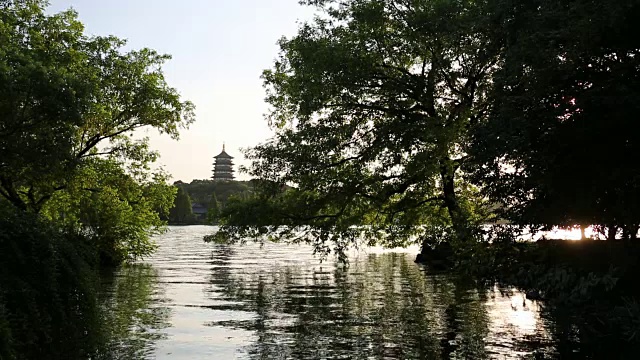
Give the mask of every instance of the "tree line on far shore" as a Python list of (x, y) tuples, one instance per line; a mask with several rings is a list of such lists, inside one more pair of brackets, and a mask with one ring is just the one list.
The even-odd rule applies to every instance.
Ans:
[(203, 180), (194, 180), (189, 183), (185, 183), (181, 181), (174, 182), (173, 186), (177, 189), (175, 199), (166, 219), (170, 225), (189, 225), (200, 224), (213, 225), (217, 224), (217, 215), (230, 199), (242, 199), (248, 197), (251, 192), (251, 181), (225, 181)]

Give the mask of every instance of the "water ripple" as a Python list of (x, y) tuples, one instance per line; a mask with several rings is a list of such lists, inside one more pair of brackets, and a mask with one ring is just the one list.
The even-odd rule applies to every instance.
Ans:
[(350, 266), (345, 268), (331, 260), (321, 262), (312, 256), (310, 247), (275, 244), (235, 246), (204, 244), (202, 237), (212, 232), (211, 226), (172, 227), (170, 232), (157, 238), (160, 250), (142, 263), (126, 267), (105, 282), (104, 303), (112, 314), (114, 327), (112, 349), (119, 359), (437, 359), (445, 358), (471, 359), (498, 359), (543, 358), (557, 355), (552, 337), (536, 303), (527, 300), (515, 290), (497, 288), (476, 288), (445, 274), (430, 274), (422, 267), (413, 263), (414, 249), (409, 253), (382, 252), (374, 250), (352, 254)]

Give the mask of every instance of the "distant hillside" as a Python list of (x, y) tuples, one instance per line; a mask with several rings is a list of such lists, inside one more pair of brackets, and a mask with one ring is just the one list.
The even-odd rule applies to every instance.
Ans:
[[(174, 206), (168, 219), (169, 224), (207, 224), (207, 213), (211, 205), (213, 193), (221, 207), (225, 205), (231, 195), (251, 192), (251, 186), (249, 181), (224, 181), (202, 180), (194, 180), (190, 183), (185, 183), (181, 181), (175, 181), (174, 186), (179, 187), (185, 193), (179, 192), (174, 203)], [(184, 197), (184, 193), (188, 194), (189, 201), (179, 198)], [(183, 214), (179, 217), (172, 214)]]
[(224, 181), (202, 180), (194, 180), (190, 183), (184, 183), (180, 181), (175, 182), (174, 185), (182, 187), (189, 195), (192, 201), (199, 203), (205, 206), (210, 202), (211, 196), (215, 192), (218, 201), (222, 204), (226, 203), (230, 195), (245, 192), (250, 190), (250, 181)]

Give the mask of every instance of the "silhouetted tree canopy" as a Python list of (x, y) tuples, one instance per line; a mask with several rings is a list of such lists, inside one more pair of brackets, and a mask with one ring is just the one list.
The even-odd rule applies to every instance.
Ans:
[[(329, 242), (340, 248), (363, 237), (389, 244), (402, 244), (407, 239), (424, 238), (430, 228), (445, 229), (440, 238), (470, 239), (476, 235), (477, 223), (486, 220), (487, 205), (518, 225), (532, 225), (536, 228), (595, 224), (634, 235), (639, 225), (638, 164), (632, 120), (638, 109), (638, 46), (632, 31), (639, 9), (638, 0), (606, 2), (533, 0), (515, 3), (499, 0), (473, 1), (430, 1), (329, 0), (304, 2), (319, 9), (317, 19), (301, 26), (296, 36), (280, 40), (281, 55), (263, 76), (272, 110), (267, 116), (276, 136), (246, 152), (252, 163), (250, 174), (265, 181), (257, 194), (223, 210), (222, 218), (227, 225), (218, 235), (219, 239), (268, 234), (288, 237), (293, 233), (271, 225), (314, 228), (303, 237), (324, 250)], [(353, 225), (366, 225), (355, 232)]]
[[(461, 175), (459, 167), (465, 161), (471, 129), (486, 117), (489, 104), (487, 96), (492, 76), (500, 59), (501, 39), (494, 35), (499, 14), (490, 2), (462, 1), (396, 1), (354, 0), (350, 1), (309, 1), (320, 13), (316, 20), (302, 25), (295, 36), (280, 40), (281, 53), (272, 68), (263, 73), (268, 102), (273, 108), (267, 119), (277, 133), (271, 140), (248, 151), (247, 155), (252, 160), (251, 175), (276, 184), (276, 188), (288, 185), (293, 188), (277, 199), (276, 212), (270, 212), (273, 222), (295, 225), (309, 225), (333, 234), (353, 233), (351, 225), (372, 225), (368, 235), (401, 244), (412, 236), (423, 234), (425, 229), (415, 225), (435, 222), (447, 224), (458, 239), (471, 237), (472, 208), (481, 204)], [(324, 235), (312, 235), (320, 248), (325, 242)], [(228, 216), (228, 225), (241, 225)], [(389, 228), (394, 227), (394, 236), (386, 236)]]
[(506, 40), (503, 65), (494, 78), (495, 86), (491, 93), (493, 108), (487, 122), (476, 132), (473, 153), (476, 160), (469, 169), (475, 172), (487, 194), (495, 201), (504, 204), (505, 216), (517, 223), (548, 227), (597, 224), (612, 227), (621, 227), (634, 236), (640, 223), (640, 143), (637, 138), (636, 121), (640, 108), (640, 45), (635, 34), (640, 11), (640, 2), (636, 0), (600, 2), (586, 1), (538, 1), (519, 1), (511, 10), (510, 21), (503, 27)]

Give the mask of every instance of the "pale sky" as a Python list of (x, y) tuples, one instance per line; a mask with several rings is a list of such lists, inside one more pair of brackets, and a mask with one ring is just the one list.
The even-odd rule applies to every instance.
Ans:
[[(163, 67), (169, 86), (176, 87), (183, 97), (196, 105), (196, 120), (189, 130), (182, 131), (179, 142), (149, 132), (152, 147), (161, 153), (159, 162), (172, 176), (172, 180), (189, 182), (193, 179), (207, 179), (211, 177), (213, 157), (219, 153), (225, 141), (227, 153), (235, 157), (235, 164), (246, 164), (239, 149), (253, 146), (267, 139), (271, 133), (263, 116), (268, 108), (264, 101), (265, 94), (260, 77), (262, 70), (271, 67), (278, 53), (277, 41), (281, 36), (294, 36), (300, 22), (312, 18), (313, 9), (299, 5), (297, 0), (115, 0), (107, 1), (85, 0), (50, 0), (49, 12), (56, 12), (73, 7), (78, 13), (89, 35), (114, 35), (128, 40), (128, 48), (148, 47), (174, 57)], [(247, 179), (246, 175), (236, 174), (241, 181)]]

